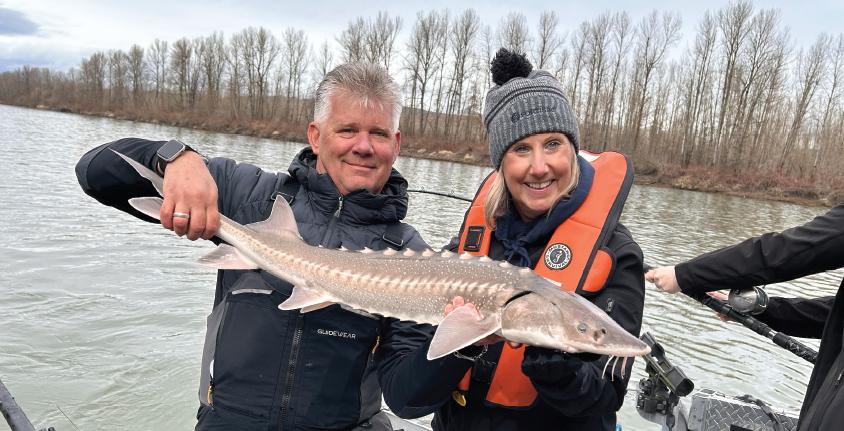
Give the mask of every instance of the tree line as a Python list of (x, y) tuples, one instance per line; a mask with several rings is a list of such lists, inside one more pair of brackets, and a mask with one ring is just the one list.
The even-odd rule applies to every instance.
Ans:
[[(150, 46), (95, 53), (82, 60), (78, 68), (60, 71), (26, 66), (0, 75), (0, 102), (57, 107), (86, 112), (113, 112), (136, 118), (194, 118), (203, 123), (266, 124), (302, 138), (313, 109), (312, 96), (316, 85), (335, 64), (347, 61), (368, 61), (383, 65), (403, 87), (405, 108), (401, 123), (405, 145), (472, 155), (481, 162), (487, 156), (481, 114), (485, 92), (490, 88), (489, 61), (500, 46), (527, 54), (535, 67), (548, 70), (561, 80), (580, 121), (582, 147), (593, 151), (620, 150), (632, 156), (637, 164), (658, 166), (666, 172), (695, 173), (738, 179), (747, 187), (795, 187), (815, 195), (841, 190), (844, 183), (844, 105), (841, 98), (844, 75), (844, 35), (819, 34), (811, 47), (796, 46), (777, 9), (758, 9), (748, 0), (737, 0), (718, 10), (709, 11), (695, 24), (693, 41), (685, 48), (679, 46), (682, 24), (679, 14), (655, 11), (634, 22), (627, 12), (605, 12), (574, 27), (563, 26), (554, 10), (543, 11), (533, 27), (520, 12), (512, 12), (495, 23), (483, 23), (474, 9), (419, 11), (409, 23), (386, 13), (353, 19), (331, 41), (315, 46), (301, 29), (287, 28), (279, 36), (264, 28), (247, 28), (226, 38), (222, 33), (171, 42), (156, 39)], [(409, 27), (404, 40), (399, 39), (405, 24)]]

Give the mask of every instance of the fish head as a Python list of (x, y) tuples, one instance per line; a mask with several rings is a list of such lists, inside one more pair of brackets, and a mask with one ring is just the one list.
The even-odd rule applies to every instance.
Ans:
[(506, 304), (501, 314), (501, 334), (506, 339), (531, 345), (556, 349), (569, 353), (585, 352), (622, 357), (641, 356), (650, 352), (650, 348), (642, 341), (624, 329), (599, 308), (579, 295), (557, 289), (560, 294), (544, 295), (532, 292), (516, 297)]

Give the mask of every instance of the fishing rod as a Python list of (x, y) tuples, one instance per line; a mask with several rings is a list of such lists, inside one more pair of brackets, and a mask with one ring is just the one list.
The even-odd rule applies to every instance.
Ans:
[(453, 194), (438, 192), (424, 190), (418, 189), (408, 189), (407, 192), (411, 192), (428, 194), (440, 196), (447, 197), (464, 201), (468, 202), (472, 202), (472, 199), (467, 198), (459, 196)]
[[(775, 344), (785, 349), (811, 363), (814, 364), (817, 358), (817, 352), (812, 348), (789, 336), (774, 330), (764, 323), (753, 317), (737, 310), (727, 301), (722, 301), (712, 297), (704, 293), (699, 294), (685, 294), (708, 307), (716, 312), (726, 316), (760, 335), (769, 339)], [(644, 271), (647, 272), (654, 267), (644, 264)]]
[(12, 431), (35, 431), (34, 427), (23, 411), (17, 403), (14, 398), (0, 379), (0, 412), (6, 420), (11, 430)]

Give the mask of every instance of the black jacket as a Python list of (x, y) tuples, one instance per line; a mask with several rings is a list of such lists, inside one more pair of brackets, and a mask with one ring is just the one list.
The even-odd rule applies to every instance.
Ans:
[[(738, 244), (697, 257), (676, 267), (677, 279), (682, 292), (692, 294), (729, 288), (741, 288), (789, 280), (811, 274), (844, 267), (844, 204), (839, 206), (803, 225), (778, 233), (771, 233), (746, 240)], [(836, 298), (802, 299), (773, 299), (768, 309), (759, 318), (775, 329), (794, 336), (821, 338), (819, 353), (808, 387), (800, 415), (799, 431), (840, 429), (844, 423), (844, 342), (844, 289), (839, 288)]]
[[(425, 359), (430, 335), (422, 331), (394, 333), (394, 338), (382, 337), (383, 349), (379, 358), (380, 376), (386, 402), (393, 412), (402, 417), (418, 417), (436, 411), (432, 426), (436, 430), (615, 430), (616, 413), (622, 405), (633, 361), (629, 359), (622, 379), (620, 366), (610, 376), (610, 370), (602, 377), (606, 357), (595, 360), (537, 348), (531, 354), (526, 351), (523, 372), (530, 377), (540, 397), (532, 407), (520, 410), (491, 406), (484, 401), (485, 391), (473, 382), (470, 388), (467, 405), (463, 408), (452, 399), (452, 393), (473, 363), (450, 355), (430, 362)], [(589, 299), (631, 333), (638, 334), (641, 326), (644, 298), (644, 287), (641, 249), (632, 239), (628, 230), (619, 224), (607, 245), (615, 259), (614, 269), (604, 289)], [(536, 243), (527, 248), (533, 265), (537, 264), (547, 243)], [(489, 256), (503, 261), (503, 248), (493, 235)], [(503, 347), (500, 343), (490, 347), (483, 360), (496, 362)]]
[[(197, 429), (276, 430), (351, 429), (357, 426), (372, 429), (387, 429), (380, 414), (381, 398), (372, 352), (381, 337), (391, 337), (394, 331), (412, 331), (414, 324), (348, 312), (336, 305), (305, 314), (294, 311), (281, 311), (276, 307), (290, 295), (291, 285), (262, 271), (221, 270), (218, 274), (213, 313), (209, 316), (199, 390), (200, 406)], [(289, 174), (301, 184), (291, 204), (301, 236), (309, 244), (335, 248), (342, 246), (353, 250), (365, 248), (384, 249), (388, 245), (382, 237), (388, 226), (394, 226), (405, 216), (407, 207), (406, 181), (394, 170), (383, 192), (377, 196), (363, 190), (345, 196), (340, 210), (341, 197), (328, 175), (319, 175), (314, 168), (315, 156), (306, 148), (291, 163)], [(126, 203), (130, 197), (156, 194), (153, 188), (108, 148), (114, 149), (152, 168), (157, 150), (163, 143), (136, 139), (123, 139), (96, 148), (85, 155), (77, 166), (77, 176), (85, 192), (101, 202), (145, 219)], [(208, 168), (218, 187), (220, 213), (243, 225), (268, 218), (275, 192), (286, 176), (267, 172), (249, 164), (238, 164), (228, 159), (216, 158), (209, 161)], [(402, 224), (399, 231), (405, 246), (423, 250), (426, 246), (414, 228)]]

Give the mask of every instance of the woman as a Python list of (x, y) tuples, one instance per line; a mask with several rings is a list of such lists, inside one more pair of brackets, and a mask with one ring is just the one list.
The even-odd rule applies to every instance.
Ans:
[[(632, 181), (632, 170), (626, 158), (618, 153), (578, 154), (578, 131), (575, 118), (559, 82), (545, 71), (535, 71), (523, 56), (501, 49), (492, 62), (493, 81), (498, 85), (487, 93), (484, 117), (494, 171), (484, 182), (466, 216), (458, 241), (450, 248), (534, 268), (539, 273), (588, 298), (632, 334), (639, 334), (644, 300), (642, 252), (618, 219)], [(387, 404), (401, 417), (418, 417), (435, 411), (434, 430), (615, 430), (616, 412), (622, 404), (633, 361), (604, 374), (608, 358), (594, 355), (573, 355), (534, 346), (513, 346), (494, 336), (437, 361), (425, 361), (430, 334), (417, 332), (381, 339), (379, 373)], [(463, 305), (460, 297), (447, 310)]]

